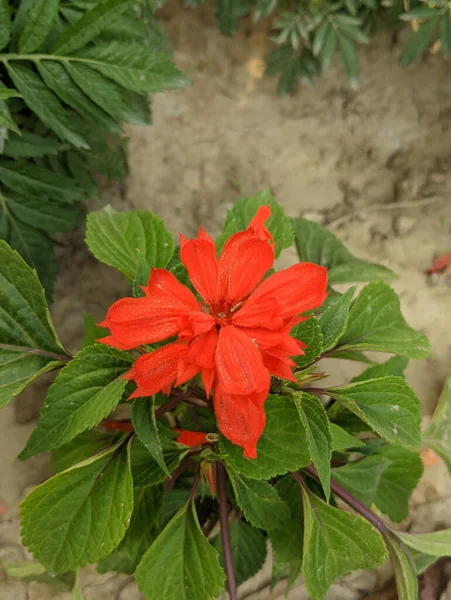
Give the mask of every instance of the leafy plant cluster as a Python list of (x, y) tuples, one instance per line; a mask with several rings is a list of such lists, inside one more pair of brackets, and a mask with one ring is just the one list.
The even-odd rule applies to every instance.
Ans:
[(53, 238), (56, 232), (72, 231), (80, 226), (84, 219), (85, 201), (96, 195), (96, 185), (91, 174), (97, 173), (113, 178), (122, 178), (128, 172), (122, 123), (146, 125), (151, 123), (151, 113), (147, 94), (183, 86), (188, 82), (171, 61), (169, 44), (153, 14), (156, 6), (148, 1), (126, 0), (0, 0), (0, 235), (35, 268), (50, 297), (55, 270), (53, 255)]
[[(354, 569), (375, 568), (391, 558), (395, 570), (400, 600), (418, 600), (417, 575), (440, 556), (451, 555), (451, 530), (418, 534), (402, 533), (383, 519), (384, 514), (395, 524), (408, 516), (408, 500), (424, 469), (419, 454), (422, 443), (436, 450), (451, 469), (451, 379), (446, 386), (433, 420), (422, 434), (420, 401), (403, 376), (409, 359), (425, 358), (429, 349), (427, 339), (408, 325), (401, 314), (398, 296), (386, 282), (395, 276), (389, 269), (354, 258), (333, 234), (304, 219), (289, 219), (267, 191), (238, 201), (230, 211), (218, 247), (233, 233), (245, 229), (258, 207), (270, 203), (272, 215), (267, 224), (279, 251), (295, 243), (300, 260), (328, 266), (330, 288), (326, 303), (291, 333), (307, 345), (306, 354), (296, 358), (295, 383), (274, 379), (265, 407), (267, 422), (254, 460), (245, 459), (242, 449), (219, 434), (211, 405), (199, 383), (188, 383), (164, 395), (136, 399), (129, 403), (130, 417), (117, 430), (106, 427), (111, 412), (129, 396), (134, 386), (121, 377), (130, 369), (137, 355), (93, 342), (103, 333), (88, 322), (85, 345), (75, 356), (70, 356), (61, 344), (51, 322), (43, 290), (35, 273), (6, 242), (0, 242), (0, 407), (42, 373), (55, 369), (59, 373), (48, 391), (37, 425), (20, 456), (21, 460), (50, 449), (54, 476), (34, 489), (21, 505), (22, 540), (39, 563), (3, 564), (10, 576), (53, 583), (71, 590), (75, 599), (82, 598), (76, 570), (89, 563), (97, 563), (99, 572), (118, 571), (133, 574), (146, 600), (209, 600), (218, 596), (226, 582), (232, 599), (236, 598), (235, 587), (254, 575), (264, 563), (269, 539), (273, 550), (273, 581), (285, 579), (290, 587), (301, 572), (312, 600), (323, 598), (334, 579)], [(137, 297), (152, 267), (169, 268), (185, 285), (189, 283), (168, 229), (153, 213), (142, 211), (119, 213), (107, 208), (88, 216), (87, 244), (96, 258), (126, 275)], [(361, 362), (363, 370), (351, 380), (328, 386), (322, 360), (326, 358)], [(174, 428), (207, 432), (207, 443), (195, 447), (178, 443)], [(354, 285), (342, 294), (333, 287), (350, 281), (367, 283), (359, 293)], [(369, 351), (392, 354), (385, 362), (375, 362), (367, 356)]]
[[(406, 66), (423, 53), (434, 43), (436, 51), (440, 47), (444, 55), (450, 54), (451, 46), (451, 35), (450, 4), (444, 0), (428, 2), (421, 0), (404, 1), (399, 0), (217, 0), (214, 10), (218, 29), (223, 35), (230, 36), (237, 30), (242, 20), (250, 16), (254, 22), (267, 18), (270, 23), (270, 34), (274, 47), (267, 57), (266, 76), (278, 75), (278, 94), (284, 95), (290, 92), (297, 83), (310, 84), (328, 69), (334, 56), (338, 54), (346, 77), (355, 85), (358, 78), (358, 59), (356, 45), (370, 43), (369, 35), (376, 27), (398, 24), (400, 19), (412, 23), (413, 32), (402, 51), (399, 61), (399, 65)], [(196, 6), (203, 1), (184, 0), (187, 6)]]

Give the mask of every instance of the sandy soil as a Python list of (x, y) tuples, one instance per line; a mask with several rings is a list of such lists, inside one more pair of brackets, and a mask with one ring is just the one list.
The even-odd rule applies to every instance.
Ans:
[[(269, 187), (290, 216), (303, 215), (330, 226), (357, 256), (386, 264), (400, 275), (394, 286), (401, 297), (404, 314), (411, 325), (426, 332), (432, 343), (432, 354), (427, 360), (413, 362), (408, 369), (408, 378), (422, 400), (426, 422), (434, 408), (445, 377), (451, 372), (451, 289), (443, 281), (423, 275), (435, 255), (451, 251), (451, 212), (449, 171), (451, 167), (451, 82), (448, 65), (438, 56), (429, 56), (406, 70), (395, 66), (399, 48), (388, 34), (381, 34), (361, 54), (361, 81), (357, 90), (350, 89), (337, 65), (313, 88), (280, 100), (275, 97), (275, 81), (259, 79), (266, 35), (260, 31), (243, 31), (231, 40), (222, 38), (214, 28), (209, 13), (169, 10), (162, 14), (175, 50), (175, 60), (194, 82), (187, 90), (158, 96), (153, 100), (154, 127), (130, 129), (130, 177), (124, 186), (106, 186), (101, 200), (120, 208), (144, 208), (160, 214), (174, 233), (194, 234), (201, 221), (212, 234), (218, 233), (227, 210), (239, 196)], [(80, 235), (67, 236), (60, 252), (60, 269), (52, 314), (64, 342), (75, 351), (82, 341), (82, 308), (100, 318), (109, 304), (126, 292), (126, 286), (112, 270), (96, 264), (85, 249)], [(1, 448), (0, 499), (9, 507), (0, 524), (0, 558), (17, 559), (25, 555), (19, 544), (18, 503), (29, 488), (47, 477), (47, 456), (41, 456), (20, 464), (15, 459), (32, 429), (44, 382), (0, 413)], [(423, 531), (451, 525), (451, 482), (443, 464), (426, 466), (424, 478), (412, 497), (410, 518), (401, 526), (406, 529)], [(121, 576), (97, 576), (92, 569), (83, 571), (82, 582), (87, 600), (135, 600), (140, 597), (133, 583)], [(389, 568), (375, 573), (358, 573), (332, 587), (327, 600), (357, 600), (386, 581), (390, 574)], [(36, 584), (27, 586), (0, 578), (0, 600), (62, 600), (69, 597)], [(264, 569), (252, 584), (243, 589), (243, 596), (257, 600), (284, 597), (278, 587), (271, 596), (266, 587), (268, 569)], [(332, 365), (334, 379), (344, 381), (353, 367)], [(307, 598), (301, 583), (288, 596), (298, 600)], [(296, 259), (290, 250), (281, 257), (281, 265), (288, 265)], [(443, 593), (441, 600), (451, 599), (451, 591)]]

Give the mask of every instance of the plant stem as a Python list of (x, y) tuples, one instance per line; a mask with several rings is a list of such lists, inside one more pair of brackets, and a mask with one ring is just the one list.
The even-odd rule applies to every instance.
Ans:
[(165, 414), (167, 412), (171, 410), (176, 407), (184, 401), (184, 398), (180, 397), (176, 397), (171, 399), (165, 404), (156, 409), (155, 413), (155, 417), (158, 418)]
[[(330, 482), (331, 490), (347, 504), (371, 523), (375, 527), (380, 531), (385, 534), (392, 536), (393, 532), (385, 523), (382, 519), (367, 506), (353, 495), (336, 481), (331, 478)], [(319, 475), (314, 467), (310, 465), (305, 469), (317, 479), (319, 479)]]
[(72, 358), (68, 355), (64, 354), (59, 354), (43, 350), (25, 347), (0, 343), (0, 349), (19, 352), (25, 352), (31, 354), (45, 357), (50, 358), (61, 361), (67, 362)]
[(221, 534), (224, 556), (224, 563), (227, 579), (227, 587), (229, 594), (231, 600), (237, 600), (237, 589), (233, 564), (228, 515), (228, 508), (226, 488), (226, 471), (223, 462), (219, 461), (217, 464), (216, 481), (217, 485), (217, 493), (219, 504), (219, 518), (221, 529)]

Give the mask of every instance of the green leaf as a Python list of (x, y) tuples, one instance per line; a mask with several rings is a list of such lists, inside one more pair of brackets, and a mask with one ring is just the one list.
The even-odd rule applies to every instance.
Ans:
[(393, 356), (385, 362), (371, 366), (355, 377), (351, 381), (351, 383), (362, 381), (389, 376), (393, 376), (404, 377), (404, 371), (408, 363), (408, 358), (401, 356)]
[(423, 442), (437, 453), (444, 461), (451, 475), (451, 438), (450, 434), (451, 428), (451, 376), (446, 381), (434, 414), (430, 423), (423, 434)]
[(266, 479), (307, 466), (310, 462), (305, 429), (300, 420), (295, 405), (290, 398), (274, 395), (270, 395), (265, 403), (265, 409), (267, 420), (265, 429), (257, 445), (257, 459), (249, 460), (244, 457), (242, 448), (234, 445), (221, 435), (219, 441), (219, 450), (221, 454), (227, 454), (226, 463), (236, 472), (253, 479)]
[(110, 553), (119, 543), (128, 527), (133, 508), (133, 484), (130, 470), (129, 455), (122, 443), (121, 444), (113, 448), (53, 477), (33, 490), (21, 505), (22, 529), (22, 540), (34, 557), (42, 563), (51, 574), (56, 574), (97, 561)]
[(378, 453), (382, 458), (390, 461), (389, 466), (384, 471), (382, 475), (374, 502), (381, 512), (388, 515), (391, 520), (397, 522), (404, 520), (408, 516), (409, 510), (409, 500), (414, 488), (416, 487), (423, 473), (423, 464), (419, 455), (408, 450), (394, 446), (388, 446), (380, 449)]
[(441, 49), (442, 53), (446, 56), (451, 50), (451, 21), (449, 12), (444, 14), (441, 18), (439, 24), (439, 37), (441, 44)]
[(34, 0), (30, 6), (27, 15), (27, 19), (19, 39), (19, 54), (31, 54), (41, 46), (48, 36), (56, 21), (59, 12), (60, 4), (60, 0)]
[(18, 561), (14, 562), (0, 562), (0, 566), (6, 573), (9, 579), (17, 579), (25, 583), (35, 582), (53, 587), (56, 591), (69, 592), (74, 588), (76, 581), (76, 573), (71, 571), (55, 577), (50, 575), (46, 570), (44, 566), (36, 562), (28, 561)]
[(239, 231), (246, 229), (260, 206), (265, 206), (269, 205), (271, 209), (271, 216), (266, 223), (266, 226), (276, 242), (275, 249), (275, 254), (277, 258), (284, 249), (290, 247), (293, 242), (293, 234), (289, 219), (286, 216), (282, 208), (276, 201), (268, 190), (264, 190), (251, 197), (239, 199), (229, 211), (228, 211), (222, 234), (217, 241), (217, 249), (221, 251), (227, 239), (233, 234)]
[(57, 473), (64, 471), (69, 468), (78, 463), (89, 458), (101, 450), (111, 445), (115, 437), (112, 433), (103, 432), (98, 430), (88, 430), (75, 437), (72, 441), (52, 451), (50, 465), (52, 472)]
[(210, 544), (203, 534), (193, 505), (190, 501), (182, 508), (168, 524), (143, 557), (135, 573), (136, 581), (146, 600), (153, 600), (160, 598), (166, 600), (211, 600), (219, 595), (224, 585), (225, 579), (224, 570), (220, 567), (218, 553)]
[(332, 451), (342, 451), (351, 448), (355, 448), (359, 447), (364, 446), (364, 443), (341, 427), (340, 427), (334, 423), (329, 423), (330, 430), (332, 441)]
[(5, 241), (0, 239), (0, 408), (4, 406), (40, 374), (64, 364), (64, 351), (57, 337), (51, 322), (44, 291), (35, 273)]
[(437, 27), (438, 21), (438, 14), (436, 18), (431, 18), (420, 25), (420, 29), (412, 34), (403, 49), (398, 61), (400, 66), (407, 66), (421, 54), (426, 50), (431, 42)]
[(149, 272), (152, 267), (164, 268), (172, 257), (174, 250), (174, 243), (170, 233), (159, 218), (150, 212), (144, 211), (132, 211), (124, 213), (118, 213), (108, 207), (100, 211), (92, 213), (88, 216), (86, 242), (93, 255), (102, 262), (119, 270), (131, 280), (135, 279), (138, 268), (139, 261), (144, 260)]
[(117, 571), (129, 574), (133, 574), (142, 557), (156, 538), (159, 532), (158, 517), (162, 504), (164, 490), (161, 485), (144, 488), (135, 488), (133, 510), (130, 523), (124, 537), (117, 548), (111, 554), (100, 561), (97, 569), (99, 573), (105, 573), (109, 571)]
[[(131, 459), (131, 463), (134, 483), (135, 487), (144, 487), (157, 485), (163, 482), (167, 477), (166, 472), (162, 470), (144, 445), (139, 440), (135, 440), (133, 444)], [(168, 470), (171, 473), (180, 463), (187, 454), (189, 450), (187, 447), (178, 445), (171, 440), (164, 440), (163, 447), (163, 457)]]
[(332, 358), (352, 361), (367, 364), (373, 366), (377, 363), (370, 359), (363, 353), (359, 351), (348, 350), (342, 351), (338, 350), (331, 351), (328, 355), (328, 358)]
[(134, 428), (139, 439), (144, 444), (151, 455), (155, 460), (160, 468), (169, 476), (170, 474), (165, 464), (162, 445), (160, 439), (155, 414), (155, 398), (154, 396), (147, 398), (138, 398), (134, 400), (133, 404), (131, 417)]
[(332, 469), (332, 477), (364, 503), (370, 506), (374, 503), (375, 498), (378, 491), (379, 485), (384, 472), (391, 465), (391, 461), (375, 454), (362, 459), (354, 463), (349, 463), (339, 468)]
[(383, 282), (375, 282), (365, 286), (357, 298), (350, 311), (347, 330), (340, 340), (340, 349), (369, 350), (387, 352), (413, 358), (424, 358), (429, 352), (429, 344), (427, 338), (422, 334), (413, 330), (406, 322), (401, 314), (399, 298), (393, 289)]
[[(232, 553), (232, 560), (234, 567), (236, 582), (238, 587), (258, 572), (263, 566), (266, 556), (267, 551), (266, 546), (266, 539), (262, 532), (241, 520), (234, 520), (229, 525)], [(214, 538), (213, 544), (219, 554), (220, 565), (224, 568), (224, 557), (223, 548), (220, 534)]]
[(307, 320), (302, 322), (293, 328), (290, 335), (306, 344), (307, 346), (304, 350), (305, 354), (303, 355), (294, 357), (294, 360), (298, 368), (303, 368), (311, 364), (315, 359), (319, 357), (322, 351), (322, 334), (319, 320), (313, 316)]
[(387, 551), (382, 537), (368, 522), (357, 516), (351, 515), (328, 505), (303, 488), (302, 492), (304, 507), (304, 551), (302, 571), (307, 590), (313, 600), (322, 600), (332, 582), (338, 577), (352, 570), (374, 568), (383, 564), (387, 557)]
[[(355, 84), (358, 80), (358, 61), (354, 45), (348, 38), (343, 35), (338, 35), (338, 43), (340, 56), (344, 72), (351, 83)], [(356, 33), (360, 33), (358, 29)]]
[(57, 200), (62, 203), (67, 202), (72, 202), (76, 200), (84, 200), (84, 193), (76, 181), (64, 175), (20, 161), (0, 162), (0, 180), (3, 185), (21, 194), (42, 196)]
[(421, 6), (417, 7), (412, 9), (407, 12), (400, 15), (399, 18), (404, 21), (411, 21), (419, 19), (426, 20), (437, 17), (437, 7)]
[(159, 516), (160, 527), (162, 530), (165, 526), (174, 516), (188, 500), (190, 492), (190, 489), (174, 489), (174, 488), (164, 494), (162, 509)]
[(11, 14), (11, 10), (9, 4), (9, 0), (0, 0), (0, 51), (8, 44), (10, 36), (12, 29)]
[(40, 75), (47, 86), (52, 91), (64, 102), (78, 113), (85, 120), (109, 131), (121, 131), (120, 125), (108, 114), (94, 103), (74, 82), (61, 64), (55, 61), (47, 60), (36, 63)]
[[(2, 128), (3, 133), (1, 135), (3, 141), (8, 130), (12, 131), (20, 135), (20, 130), (15, 122), (11, 116), (7, 103), (4, 101), (0, 100), (0, 128)], [(0, 90), (2, 89), (0, 81)]]
[(107, 346), (95, 344), (80, 351), (72, 361), (60, 372), (55, 381), (50, 387), (41, 409), (37, 425), (20, 457), (23, 461), (39, 452), (56, 448), (67, 443), (80, 433), (96, 425), (115, 408), (122, 396), (127, 382), (122, 377), (131, 367), (133, 360), (130, 355)]
[(54, 258), (52, 240), (44, 233), (40, 230), (29, 226), (15, 218), (15, 216), (11, 213), (9, 200), (4, 197), (0, 191), (0, 238), (7, 240), (11, 247), (20, 253), (20, 254), (30, 266), (36, 269), (40, 281), (45, 290), (47, 298), (51, 298), (53, 283), (56, 273), (56, 266)]
[(351, 287), (335, 302), (326, 308), (326, 310), (320, 315), (319, 322), (322, 334), (322, 352), (328, 351), (335, 347), (338, 341), (346, 329), (348, 321), (349, 311), (356, 287)]
[(258, 481), (241, 476), (228, 468), (228, 475), (233, 487), (237, 503), (242, 511), (245, 518), (255, 527), (265, 530), (276, 528), (283, 528), (285, 523), (290, 517), (288, 505), (279, 497), (275, 488), (265, 481)]
[(330, 474), (331, 476), (330, 462), (332, 454), (332, 440), (329, 421), (326, 411), (318, 398), (307, 393), (303, 392), (298, 392), (292, 395), (301, 420), (305, 428), (309, 450), (312, 462), (318, 472), (319, 478), (325, 494), (326, 500), (329, 501), (330, 493)]
[(9, 135), (5, 143), (3, 154), (13, 158), (28, 158), (41, 157), (50, 154), (56, 154), (68, 147), (50, 135), (46, 137), (24, 130), (21, 135), (13, 134)]
[(386, 536), (385, 540), (390, 553), (390, 556), (395, 573), (398, 600), (418, 600), (418, 581), (415, 570), (415, 564), (411, 554), (406, 548), (390, 538)]
[(87, 66), (97, 70), (105, 76), (113, 80), (124, 88), (139, 93), (159, 92), (170, 89), (176, 89), (186, 86), (189, 81), (175, 66), (171, 61), (167, 53), (140, 43), (141, 42), (126, 41), (112, 41), (85, 48), (77, 54)]
[(0, 99), (1, 101), (16, 97), (17, 98), (21, 98), (21, 94), (17, 92), (17, 91), (13, 89), (9, 89), (5, 87), (0, 87)]
[(64, 56), (69, 56), (76, 50), (85, 46), (96, 37), (101, 31), (109, 26), (123, 13), (134, 4), (136, 0), (105, 0), (88, 12), (78, 21), (66, 29), (56, 42), (52, 50), (52, 54), (58, 54)]
[(439, 531), (419, 534), (415, 533), (407, 533), (397, 532), (397, 536), (408, 546), (416, 551), (429, 556), (437, 557), (451, 556), (451, 528)]
[(217, 27), (222, 34), (229, 37), (239, 26), (241, 19), (249, 12), (252, 3), (248, 0), (218, 0), (215, 6), (215, 14)]
[(328, 280), (330, 285), (352, 282), (365, 282), (375, 280), (390, 280), (395, 277), (394, 273), (386, 267), (369, 263), (355, 258), (345, 247), (339, 239), (330, 232), (316, 223), (303, 219), (292, 219), (291, 221), (294, 232), (295, 245), (301, 261), (311, 262), (328, 268)]
[(70, 115), (63, 107), (57, 98), (48, 88), (34, 71), (26, 67), (8, 62), (6, 65), (8, 72), (16, 87), (22, 95), (24, 101), (27, 105), (42, 121), (46, 125), (61, 139), (68, 142), (77, 148), (89, 148), (88, 144), (82, 136), (72, 128), (72, 123)]
[(82, 346), (83, 349), (89, 346), (93, 345), (96, 340), (108, 335), (108, 330), (102, 327), (99, 327), (95, 322), (92, 316), (85, 311), (83, 313), (85, 334)]
[(415, 451), (420, 443), (420, 432), (421, 416), (420, 403), (416, 395), (403, 378), (390, 376), (388, 377), (369, 380), (353, 383), (340, 387), (328, 389), (327, 393), (369, 425), (375, 431), (389, 442)]

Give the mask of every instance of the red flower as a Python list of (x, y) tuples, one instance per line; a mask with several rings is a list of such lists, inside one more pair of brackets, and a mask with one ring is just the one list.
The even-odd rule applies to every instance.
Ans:
[(202, 299), (200, 300), (171, 273), (163, 269), (153, 269), (143, 298), (124, 298), (112, 305), (102, 326), (110, 329), (111, 335), (99, 341), (124, 350), (161, 341), (177, 334), (178, 340), (138, 358), (126, 377), (137, 382), (137, 388), (130, 398), (152, 395), (160, 391), (168, 393), (173, 385), (180, 385), (200, 373), (208, 396), (214, 390), (214, 407), (220, 431), (231, 441), (243, 447), (248, 458), (256, 458), (256, 445), (265, 427), (264, 403), (269, 393), (271, 375), (294, 381), (292, 369), (295, 364), (291, 357), (303, 354), (306, 346), (289, 335), (291, 328), (306, 318), (298, 315), (320, 306), (326, 298), (327, 272), (323, 267), (308, 263), (300, 263), (262, 280), (274, 263), (274, 249), (271, 236), (264, 224), (270, 215), (270, 207), (261, 207), (246, 230), (231, 235), (218, 259), (213, 239), (201, 228), (197, 238), (189, 240), (182, 236), (180, 256), (193, 285)]
[(190, 447), (194, 447), (202, 445), (206, 442), (207, 434), (202, 432), (185, 430), (179, 429), (173, 429), (180, 434), (179, 435), (176, 440), (179, 443)]

